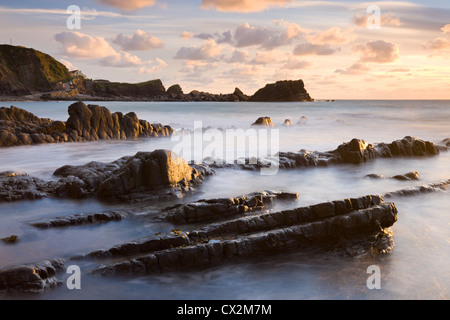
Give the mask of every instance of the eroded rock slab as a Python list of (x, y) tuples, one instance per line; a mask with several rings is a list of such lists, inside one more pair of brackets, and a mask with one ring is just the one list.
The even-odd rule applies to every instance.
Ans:
[[(271, 254), (277, 254), (294, 250), (307, 250), (313, 246), (319, 246), (351, 239), (366, 238), (370, 235), (374, 235), (374, 241), (379, 233), (392, 226), (397, 221), (397, 209), (393, 203), (384, 203), (380, 196), (367, 196), (360, 198), (343, 200), (319, 204), (307, 207), (250, 217), (246, 217), (207, 226), (201, 229), (188, 232), (179, 231), (172, 236), (170, 242), (171, 248), (163, 249), (163, 239), (147, 239), (121, 245), (104, 252), (91, 253), (93, 257), (111, 257), (114, 251), (114, 257), (128, 257), (128, 259), (118, 263), (98, 267), (94, 272), (102, 275), (117, 274), (149, 274), (157, 272), (176, 271), (203, 268), (223, 263)], [(378, 250), (381, 244), (377, 242)]]
[(64, 268), (65, 263), (63, 259), (54, 259), (52, 260), (48, 260), (35, 264), (28, 264), (0, 270), (0, 291), (13, 292), (18, 292), (41, 293), (48, 289), (53, 288), (62, 283), (56, 278), (56, 273)]
[(114, 221), (121, 221), (127, 217), (127, 212), (123, 211), (107, 211), (107, 212), (88, 214), (78, 214), (61, 217), (57, 217), (36, 222), (30, 223), (31, 226), (41, 229), (58, 228), (90, 224), (103, 223)]
[(246, 213), (267, 209), (273, 206), (275, 202), (288, 201), (296, 201), (299, 197), (298, 193), (265, 191), (263, 192), (257, 192), (250, 194), (232, 198), (204, 199), (196, 202), (185, 204), (181, 204), (164, 209), (162, 216), (170, 222), (177, 224), (196, 223), (202, 223), (209, 222), (235, 216), (242, 215)]

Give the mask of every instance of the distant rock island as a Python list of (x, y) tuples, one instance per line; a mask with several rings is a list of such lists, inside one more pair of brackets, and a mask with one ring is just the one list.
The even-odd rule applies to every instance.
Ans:
[(166, 90), (161, 80), (157, 79), (135, 84), (88, 79), (80, 70), (69, 71), (67, 67), (49, 55), (33, 49), (20, 46), (0, 45), (0, 99), (5, 100), (16, 100), (20, 99), (35, 100), (61, 100), (74, 101), (79, 100), (102, 101), (185, 101), (252, 102), (281, 102), (314, 101), (308, 93), (302, 80), (290, 81), (286, 80), (267, 85), (252, 96), (245, 95), (238, 87), (233, 93), (223, 94), (217, 94), (195, 90), (185, 94), (180, 85), (176, 84), (171, 86)]

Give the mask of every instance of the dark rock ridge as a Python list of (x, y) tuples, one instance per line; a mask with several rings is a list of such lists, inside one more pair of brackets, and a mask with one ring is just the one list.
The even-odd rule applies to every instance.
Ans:
[(298, 193), (284, 192), (265, 191), (263, 192), (257, 192), (233, 198), (203, 199), (192, 203), (176, 205), (163, 210), (162, 217), (175, 224), (200, 223), (209, 222), (235, 216), (242, 215), (250, 212), (259, 211), (270, 208), (277, 202), (284, 201), (296, 201), (299, 197)]
[(301, 80), (297, 80), (295, 81), (292, 80), (288, 81), (279, 81), (275, 83), (271, 84), (267, 84), (264, 88), (260, 89), (252, 96), (247, 100), (250, 102), (286, 102), (309, 101), (313, 101), (313, 100), (308, 93), (305, 88), (304, 82)]
[(120, 221), (127, 217), (127, 213), (123, 211), (108, 211), (108, 212), (85, 214), (77, 214), (69, 216), (50, 218), (52, 219), (47, 219), (37, 222), (31, 223), (30, 225), (37, 228), (42, 229), (58, 228), (74, 226), (90, 224), (103, 223), (114, 221)]
[(364, 140), (354, 139), (347, 143), (340, 145), (336, 150), (325, 152), (313, 152), (303, 149), (298, 152), (279, 152), (277, 163), (264, 158), (252, 159), (247, 159), (238, 163), (236, 160), (234, 164), (221, 163), (213, 163), (210, 167), (217, 168), (240, 168), (248, 170), (257, 170), (261, 168), (268, 168), (276, 166), (281, 169), (290, 169), (323, 166), (341, 164), (360, 164), (371, 161), (377, 158), (416, 157), (421, 157), (438, 155), (441, 149), (432, 142), (426, 141), (411, 137), (406, 137), (403, 139), (397, 140), (389, 144), (383, 143), (372, 145)]
[(26, 111), (13, 106), (10, 108), (0, 108), (0, 147), (60, 142), (74, 142), (121, 139), (134, 139), (152, 137), (164, 137), (172, 135), (175, 131), (169, 126), (164, 126), (160, 124), (151, 124), (144, 120), (140, 120), (135, 113), (131, 112), (125, 115), (119, 112), (111, 113), (107, 108), (96, 105), (86, 105), (82, 102), (76, 102), (68, 107), (69, 118), (65, 123), (60, 121), (53, 121), (49, 119), (41, 119)]
[(0, 270), (0, 291), (12, 292), (41, 293), (48, 289), (56, 287), (62, 283), (56, 279), (57, 272), (63, 270), (65, 261), (62, 259), (54, 259), (52, 260), (48, 260), (35, 264), (28, 264), (4, 269)]
[(54, 172), (55, 176), (62, 177), (57, 181), (45, 181), (22, 174), (7, 172), (0, 174), (0, 201), (14, 201), (28, 199), (37, 199), (46, 197), (81, 198), (96, 196), (102, 199), (112, 199), (124, 201), (133, 201), (164, 197), (177, 197), (194, 190), (207, 177), (215, 173), (205, 165), (190, 165), (182, 158), (168, 150), (156, 150), (152, 152), (140, 152), (132, 157), (123, 157), (111, 163), (92, 162), (81, 166), (63, 166)]
[[(365, 197), (328, 202), (312, 206), (241, 218), (207, 226), (198, 230), (186, 232), (174, 229), (171, 235), (163, 236), (158, 235), (114, 247), (108, 250), (95, 252), (85, 256), (98, 258), (113, 257), (128, 257), (124, 261), (99, 267), (93, 272), (104, 275), (117, 274), (149, 274), (170, 271), (178, 271), (194, 269), (201, 269), (224, 263), (293, 251), (306, 251), (316, 246), (323, 246), (372, 236), (369, 247), (377, 246), (377, 236), (387, 234), (385, 229), (391, 227), (397, 220), (397, 209), (393, 203), (384, 203), (380, 196), (365, 196)], [(383, 248), (377, 247), (382, 253), (392, 250), (392, 241), (385, 241), (390, 246)]]

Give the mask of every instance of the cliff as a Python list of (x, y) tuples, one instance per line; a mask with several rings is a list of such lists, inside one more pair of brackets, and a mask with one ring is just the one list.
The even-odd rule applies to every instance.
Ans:
[(72, 78), (67, 67), (48, 55), (39, 51), (19, 46), (4, 45), (0, 45), (0, 95), (25, 95), (34, 92), (45, 92), (52, 91), (58, 82), (70, 81)]

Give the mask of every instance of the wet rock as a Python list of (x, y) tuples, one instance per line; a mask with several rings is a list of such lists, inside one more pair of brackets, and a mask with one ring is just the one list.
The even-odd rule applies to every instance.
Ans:
[(88, 214), (77, 214), (68, 216), (51, 218), (52, 219), (46, 219), (38, 222), (30, 223), (31, 226), (41, 229), (58, 228), (90, 224), (103, 223), (114, 221), (121, 221), (127, 217), (127, 213), (124, 211), (109, 211), (105, 212)]
[(6, 244), (14, 244), (18, 242), (19, 241), (19, 237), (16, 235), (12, 235), (12, 236), (0, 239), (0, 241)]
[(234, 198), (225, 198), (202, 200), (191, 203), (178, 205), (164, 209), (162, 216), (169, 221), (176, 224), (195, 223), (209, 222), (227, 217), (242, 215), (249, 212), (258, 211), (272, 207), (275, 202), (284, 201), (297, 201), (299, 196), (298, 193), (280, 192), (267, 191), (263, 192), (258, 192)]
[(8, 201), (28, 200), (39, 199), (43, 198), (47, 196), (46, 190), (48, 185), (42, 180), (28, 176), (29, 175), (12, 172), (4, 172), (0, 174), (0, 201)]
[(416, 172), (411, 172), (401, 175), (397, 175), (392, 177), (392, 179), (401, 180), (399, 181), (404, 181), (419, 180), (420, 175), (419, 172), (415, 171)]
[(41, 293), (48, 289), (53, 288), (61, 284), (61, 282), (57, 280), (56, 276), (57, 272), (63, 269), (65, 263), (63, 259), (46, 260), (36, 264), (28, 264), (0, 270), (0, 291), (15, 292)]
[(270, 127), (274, 127), (274, 123), (272, 121), (270, 117), (260, 117), (251, 125), (254, 126), (259, 126)]
[(293, 125), (292, 121), (290, 119), (286, 119), (283, 124), (283, 126), (289, 127)]
[[(340, 200), (307, 207), (299, 208), (255, 216), (241, 218), (210, 225), (200, 229), (183, 233), (184, 240), (180, 239), (179, 243), (172, 242), (172, 247), (165, 249), (161, 249), (162, 240), (154, 239), (148, 250), (142, 250), (142, 244), (144, 240), (122, 245), (116, 257), (128, 257), (126, 261), (98, 267), (93, 273), (104, 275), (121, 274), (148, 274), (157, 272), (176, 271), (204, 268), (233, 261), (286, 252), (295, 250), (300, 251), (306, 251), (313, 247), (319, 247), (340, 242), (344, 245), (346, 241), (350, 241), (354, 239), (364, 239), (370, 235), (378, 235), (380, 231), (390, 227), (397, 221), (397, 209), (393, 203), (384, 203), (380, 196), (366, 196), (361, 198)], [(368, 251), (373, 243), (368, 243)]]
[(184, 159), (168, 150), (156, 150), (152, 152), (140, 152), (126, 161), (120, 168), (116, 170), (101, 183), (98, 188), (97, 195), (101, 198), (121, 197), (122, 198), (133, 197), (133, 193), (147, 193), (152, 191), (165, 190), (188, 191), (193, 189), (194, 186), (202, 182), (205, 176), (214, 173), (204, 167), (200, 170), (189, 165)]
[(440, 191), (445, 190), (447, 190), (450, 184), (450, 179), (447, 180), (433, 183), (419, 186), (415, 187), (412, 187), (387, 193), (382, 197), (389, 198), (390, 198), (398, 196), (402, 197), (407, 196), (413, 196), (426, 193), (431, 193)]
[(349, 143), (345, 143), (339, 146), (337, 150), (334, 153), (338, 155), (341, 159), (338, 160), (338, 162), (355, 164), (358, 164), (371, 161), (376, 158), (376, 151), (374, 146), (363, 140), (357, 139), (352, 139)]
[(367, 175), (366, 176), (366, 177), (374, 179), (385, 179), (385, 176), (381, 174), (369, 174)]

